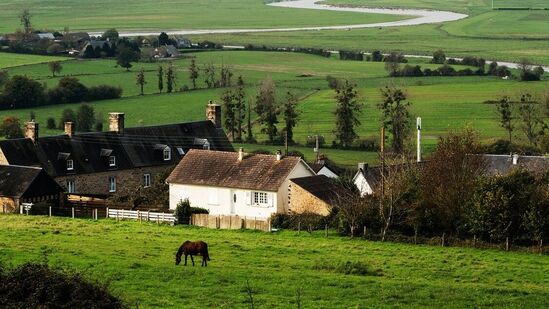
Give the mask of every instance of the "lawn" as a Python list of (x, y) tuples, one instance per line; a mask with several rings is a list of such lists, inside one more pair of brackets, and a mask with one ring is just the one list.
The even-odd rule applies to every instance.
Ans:
[[(163, 307), (182, 308), (247, 308), (245, 289), (247, 279), (255, 292), (256, 308), (296, 308), (296, 291), (300, 290), (303, 308), (462, 308), (466, 307), (531, 308), (545, 308), (549, 306), (548, 276), (549, 257), (525, 253), (374, 242), (339, 237), (332, 231), (327, 239), (319, 232), (312, 234), (287, 231), (272, 233), (245, 231), (227, 231), (133, 222), (119, 222), (103, 219), (96, 222), (88, 220), (7, 215), (0, 215), (0, 262), (14, 266), (28, 261), (39, 262), (83, 272), (86, 277), (110, 283), (110, 290), (130, 304), (145, 308)], [(211, 259), (207, 268), (174, 265), (174, 255), (180, 243), (186, 240), (203, 240), (208, 243)], [(361, 274), (349, 274), (331, 269), (351, 262)]]
[(18, 16), (23, 9), (29, 8), (32, 15), (33, 26), (37, 29), (49, 29), (61, 31), (66, 25), (72, 30), (103, 31), (112, 27), (122, 30), (156, 30), (163, 31), (173, 29), (216, 29), (293, 27), (306, 26), (337, 25), (352, 23), (373, 23), (405, 19), (406, 17), (399, 16), (372, 14), (357, 14), (345, 12), (336, 12), (309, 10), (299, 10), (266, 6), (264, 0), (133, 0), (123, 1), (97, 0), (93, 1), (79, 0), (30, 0), (22, 2), (17, 0), (3, 0), (0, 4), (0, 33), (13, 31), (20, 26)]
[(66, 61), (72, 58), (60, 57), (47, 56), (35, 55), (19, 54), (11, 53), (0, 53), (0, 69), (4, 69), (19, 66), (29, 65), (49, 62), (52, 61)]

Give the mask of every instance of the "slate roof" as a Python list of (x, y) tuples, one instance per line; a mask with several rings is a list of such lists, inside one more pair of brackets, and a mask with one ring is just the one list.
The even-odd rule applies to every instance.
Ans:
[(48, 175), (41, 168), (6, 165), (0, 165), (0, 196), (16, 198), (27, 197), (34, 197), (58, 194), (64, 190)]
[[(75, 174), (83, 174), (101, 172), (120, 169), (128, 169), (152, 166), (176, 164), (190, 148), (203, 148), (203, 144), (195, 145), (195, 139), (207, 139), (212, 150), (234, 151), (231, 145), (222, 129), (217, 129), (210, 120), (195, 122), (156, 126), (125, 128), (122, 134), (114, 132), (100, 132), (75, 134), (71, 137), (64, 135), (39, 138), (35, 144), (32, 140), (25, 138), (0, 141), (0, 148), (10, 165), (32, 166), (43, 167), (46, 172), (53, 177)], [(163, 158), (163, 151), (166, 146), (171, 148), (171, 159), (166, 161)], [(107, 153), (116, 157), (116, 167), (109, 167)], [(66, 159), (72, 159), (74, 163), (74, 171), (66, 171)], [(163, 145), (160, 149), (157, 145)], [(178, 148), (182, 148), (181, 154)]]
[(191, 149), (181, 161), (168, 178), (166, 182), (177, 184), (184, 184), (257, 190), (268, 191), (278, 191), (282, 184), (288, 177), (292, 171), (302, 160), (298, 157), (287, 156), (278, 161), (275, 155), (255, 154), (246, 153), (242, 161), (239, 161), (239, 152), (234, 152), (212, 151)]
[[(369, 167), (366, 165), (364, 169), (360, 168), (357, 172), (353, 178), (354, 181), (358, 175), (362, 174), (365, 179), (372, 189), (377, 186), (381, 179), (382, 174), (381, 171), (381, 166)], [(394, 165), (385, 165), (384, 170), (386, 177), (392, 171), (397, 170), (403, 168), (403, 164), (398, 164)], [(426, 162), (425, 160), (420, 162), (416, 162), (408, 164), (404, 164), (404, 168), (408, 165), (410, 166), (418, 166), (420, 169)]]
[(482, 156), (486, 159), (487, 167), (487, 173), (490, 175), (494, 175), (499, 174), (503, 175), (508, 173), (517, 168), (521, 168), (533, 173), (543, 173), (549, 171), (549, 157), (539, 156), (517, 156), (517, 165), (513, 164), (513, 155), (495, 155), (487, 154)]
[(316, 175), (314, 176), (304, 177), (291, 179), (291, 181), (308, 192), (314, 196), (327, 203), (331, 204), (338, 195), (338, 193), (345, 189), (336, 183), (335, 181), (324, 175)]

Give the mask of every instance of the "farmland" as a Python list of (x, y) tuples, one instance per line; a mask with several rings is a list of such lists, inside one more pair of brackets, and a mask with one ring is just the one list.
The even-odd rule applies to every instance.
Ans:
[[(256, 306), (260, 308), (296, 308), (296, 291), (300, 289), (303, 308), (399, 307), (491, 307), (510, 308), (517, 307), (540, 308), (549, 306), (548, 282), (549, 257), (524, 253), (511, 253), (499, 251), (383, 243), (338, 237), (332, 231), (327, 239), (320, 232), (311, 234), (285, 231), (274, 234), (246, 231), (225, 231), (106, 220), (95, 221), (8, 215), (0, 215), (2, 230), (0, 237), (0, 261), (5, 264), (16, 265), (29, 261), (47, 261), (50, 265), (82, 271), (88, 277), (110, 282), (111, 290), (130, 304), (145, 308), (158, 307), (208, 307), (225, 308), (246, 307), (245, 284), (248, 279), (255, 292)], [(181, 242), (187, 239), (202, 239), (209, 243), (211, 260), (207, 268), (174, 266), (174, 253)], [(352, 263), (359, 274), (346, 274), (330, 268)]]
[(48, 56), (34, 55), (30, 55), (10, 53), (0, 53), (0, 69), (2, 69), (19, 66), (30, 65), (35, 64), (46, 63), (52, 61), (63, 61), (68, 60), (71, 58)]

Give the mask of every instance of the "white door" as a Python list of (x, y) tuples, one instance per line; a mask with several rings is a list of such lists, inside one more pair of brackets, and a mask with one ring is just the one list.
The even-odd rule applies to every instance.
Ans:
[(237, 201), (237, 195), (235, 190), (231, 191), (231, 206), (230, 211), (231, 215), (233, 215), (235, 214), (235, 210)]

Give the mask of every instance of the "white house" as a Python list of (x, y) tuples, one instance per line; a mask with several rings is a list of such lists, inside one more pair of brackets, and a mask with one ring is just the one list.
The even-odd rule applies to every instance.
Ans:
[(317, 175), (322, 175), (326, 176), (330, 178), (338, 178), (339, 176), (330, 168), (324, 163), (321, 162), (319, 163), (310, 164), (310, 166)]
[(368, 169), (368, 164), (364, 163), (359, 163), (357, 172), (352, 180), (362, 196), (372, 194), (373, 192), (373, 188), (374, 184), (379, 178), (375, 179), (371, 169)]
[(237, 215), (243, 217), (268, 218), (274, 213), (287, 213), (289, 202), (289, 185), (290, 179), (315, 175), (311, 168), (299, 157), (276, 155), (252, 154), (244, 153), (242, 149), (238, 152), (227, 152), (191, 149), (184, 157), (168, 178), (170, 199), (170, 209), (175, 209), (180, 200), (189, 199), (192, 206), (206, 208), (214, 215)]

